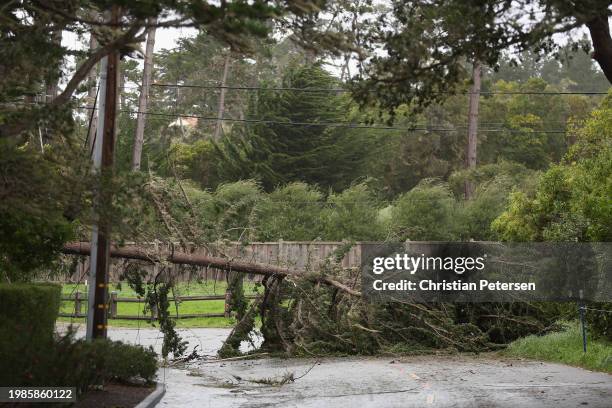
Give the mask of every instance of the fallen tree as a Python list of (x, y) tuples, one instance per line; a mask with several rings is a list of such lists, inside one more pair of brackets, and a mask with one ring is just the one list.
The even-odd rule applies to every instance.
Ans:
[[(548, 331), (559, 312), (551, 312), (548, 306), (528, 303), (486, 304), (411, 303), (397, 300), (383, 303), (371, 303), (360, 294), (360, 270), (342, 268), (340, 261), (351, 246), (347, 244), (318, 265), (316, 271), (302, 271), (290, 268), (244, 261), (192, 252), (171, 250), (154, 251), (141, 245), (111, 246), (110, 256), (139, 262), (189, 265), (199, 267), (212, 267), (228, 271), (228, 287), (232, 296), (230, 303), (237, 323), (219, 352), (220, 357), (232, 357), (240, 354), (240, 344), (260, 332), (264, 338), (259, 351), (297, 355), (415, 353), (441, 349), (474, 352), (496, 349), (520, 336)], [(243, 273), (262, 275), (263, 292), (252, 303), (245, 300), (241, 282)], [(166, 311), (169, 307), (167, 294), (173, 283), (160, 284), (156, 280), (151, 286), (149, 302)], [(177, 356), (183, 352), (180, 339), (173, 329), (173, 323), (166, 312), (167, 342), (175, 345), (167, 348)], [(92, 247), (88, 242), (67, 243), (63, 249), (64, 254), (88, 256)]]
[[(161, 262), (166, 262), (177, 264), (209, 267), (213, 267), (221, 270), (255, 274), (272, 277), (281, 278), (288, 276), (295, 276), (332, 286), (353, 296), (361, 296), (361, 293), (337, 281), (326, 277), (289, 268), (272, 265), (250, 262), (245, 262), (227, 258), (180, 251), (166, 251), (154, 252), (142, 246), (128, 246), (120, 247), (114, 244), (110, 248), (110, 258), (119, 258), (143, 261), (152, 263)], [(65, 244), (62, 250), (63, 254), (89, 256), (91, 252), (91, 244), (87, 242), (73, 242)]]

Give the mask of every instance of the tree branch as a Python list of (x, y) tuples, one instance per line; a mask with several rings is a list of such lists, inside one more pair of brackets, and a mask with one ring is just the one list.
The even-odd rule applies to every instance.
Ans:
[(135, 24), (124, 33), (124, 34), (95, 51), (86, 61), (81, 64), (66, 86), (63, 92), (55, 98), (51, 104), (53, 106), (58, 106), (68, 102), (80, 83), (87, 77), (97, 62), (112, 52), (123, 47), (127, 44), (134, 42), (137, 36), (137, 34), (142, 28), (142, 24)]
[[(136, 34), (144, 27), (139, 21), (120, 36), (98, 49), (92, 54), (81, 64), (63, 90), (48, 106), (57, 107), (69, 102), (73, 94), (81, 82), (86, 79), (90, 72), (99, 61), (110, 53), (136, 41), (141, 41)], [(26, 115), (17, 122), (11, 122), (0, 125), (0, 137), (17, 136), (28, 128), (34, 121), (32, 115)]]

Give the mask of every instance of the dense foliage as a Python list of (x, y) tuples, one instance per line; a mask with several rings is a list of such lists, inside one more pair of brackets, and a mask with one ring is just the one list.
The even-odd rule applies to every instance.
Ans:
[(610, 205), (612, 192), (612, 103), (609, 95), (599, 108), (593, 111), (582, 126), (572, 129), (573, 144), (561, 162), (550, 167), (542, 176), (535, 191), (531, 194), (517, 192), (513, 194), (508, 211), (504, 212), (494, 224), (503, 239), (513, 241), (601, 241), (610, 242), (612, 238), (612, 213)]
[(63, 336), (56, 336), (55, 331), (55, 324), (59, 311), (61, 286), (46, 284), (0, 284), (0, 367), (0, 383), (6, 386), (75, 386), (79, 393), (86, 391), (91, 387), (110, 381), (128, 382), (137, 379), (152, 383), (157, 371), (157, 356), (151, 349), (105, 340), (87, 342), (83, 339), (75, 340), (74, 333), (70, 332)]
[[(609, 95), (603, 102), (600, 108), (593, 111), (582, 126), (575, 126), (571, 133), (574, 143), (560, 163), (552, 166), (540, 177), (537, 187), (531, 192), (517, 191), (512, 194), (508, 209), (495, 220), (493, 227), (504, 241), (610, 242), (612, 237), (612, 96)], [(612, 338), (612, 307), (608, 304), (600, 304), (591, 305), (592, 310), (587, 313), (588, 322), (597, 334)], [(609, 267), (604, 278), (608, 283), (612, 278)]]
[[(49, 284), (11, 284), (1, 283), (0, 288), (0, 311), (1, 317), (0, 321), (3, 337), (2, 347), (8, 347), (10, 343), (9, 339), (13, 336), (21, 340), (15, 342), (14, 346), (26, 349), (38, 346), (31, 343), (38, 341), (46, 341), (51, 339), (54, 331), (55, 323), (59, 310), (61, 286)], [(7, 358), (9, 354), (2, 353)]]
[(416, 1), (392, 1), (387, 8), (368, 16), (368, 20), (375, 23), (368, 24), (361, 36), (363, 42), (370, 45), (363, 69), (355, 79), (356, 97), (364, 103), (376, 103), (382, 110), (393, 113), (404, 104), (424, 107), (444, 100), (447, 93), (457, 92), (468, 77), (469, 65), (465, 62), (479, 61), (491, 67), (497, 67), (506, 52), (512, 50), (524, 51), (529, 50), (541, 56), (559, 51), (560, 46), (553, 34), (570, 32), (578, 27), (587, 27), (592, 44), (581, 41), (569, 41), (572, 48), (594, 49), (592, 56), (599, 64), (608, 79), (612, 81), (612, 58), (608, 19), (611, 13), (608, 0), (594, 0), (583, 2), (569, 2), (550, 0), (528, 1), (489, 1), (467, 2), (455, 0)]

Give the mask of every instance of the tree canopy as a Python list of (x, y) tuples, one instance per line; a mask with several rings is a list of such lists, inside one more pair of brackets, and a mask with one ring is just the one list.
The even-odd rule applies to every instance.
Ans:
[[(468, 79), (466, 64), (479, 61), (491, 67), (497, 67), (503, 59), (504, 53), (531, 50), (540, 55), (558, 51), (560, 44), (555, 41), (553, 35), (561, 33), (568, 33), (577, 28), (586, 27), (590, 35), (594, 58), (608, 79), (612, 83), (612, 43), (608, 20), (611, 13), (609, 2), (605, 0), (574, 2), (551, 0), (529, 1), (485, 1), (469, 2), (450, 0), (428, 1), (392, 1), (390, 8), (378, 14), (370, 13), (367, 19), (370, 29), (364, 36), (370, 52), (363, 56), (363, 70), (354, 82), (356, 98), (365, 104), (375, 104), (385, 111), (393, 112), (404, 103), (422, 107), (445, 99), (448, 95), (460, 90), (463, 82)], [(570, 40), (574, 48), (589, 48), (588, 43)]]

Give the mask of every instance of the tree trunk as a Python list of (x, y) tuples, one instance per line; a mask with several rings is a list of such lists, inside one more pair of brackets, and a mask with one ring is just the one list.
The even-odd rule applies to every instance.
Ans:
[[(473, 64), (473, 84), (470, 91), (469, 100), (468, 123), (468, 137), (466, 153), (466, 169), (472, 169), (476, 167), (477, 159), (477, 142), (478, 120), (479, 103), (481, 86), (481, 65), (479, 61), (475, 60)], [(465, 186), (465, 199), (472, 199), (474, 192), (474, 186), (472, 182), (466, 179)]]
[[(50, 73), (47, 78), (45, 92), (45, 103), (50, 103), (54, 100), (58, 93), (58, 87), (59, 81), (61, 74), (61, 67), (57, 67), (57, 71)], [(60, 29), (52, 32), (52, 40), (55, 46), (60, 47), (62, 38), (62, 30)]]
[[(264, 264), (231, 260), (227, 258), (216, 257), (194, 253), (164, 251), (157, 254), (140, 246), (121, 247), (111, 244), (110, 249), (110, 258), (117, 258), (132, 259), (154, 263), (164, 261), (176, 264), (183, 264), (217, 268), (222, 270), (278, 277), (293, 276), (299, 276), (309, 280), (326, 284), (337, 288), (345, 292), (355, 296), (361, 296), (361, 293), (337, 281), (318, 275), (309, 275), (303, 272), (273, 265), (268, 265)], [(64, 245), (62, 252), (65, 254), (87, 256), (89, 255), (91, 246), (89, 242), (72, 242)]]
[(589, 30), (593, 45), (594, 51), (592, 55), (592, 58), (597, 61), (603, 72), (610, 83), (612, 83), (612, 39), (610, 33), (610, 28), (607, 14), (604, 14), (590, 21), (586, 25)]
[[(142, 151), (144, 140), (144, 133), (146, 121), (146, 113), (148, 108), (148, 104), (153, 64), (153, 54), (154, 50), (156, 27), (151, 27), (148, 31), (145, 53), (143, 75), (141, 92), (139, 100), (136, 129), (133, 149), (132, 162), (132, 170), (136, 171), (140, 170)], [(155, 24), (157, 20), (153, 19), (150, 23)]]
[(126, 109), (127, 105), (125, 91), (125, 85), (126, 77), (124, 69), (123, 64), (120, 63), (118, 70), (119, 79), (118, 80), (119, 104), (119, 110)]
[(215, 129), (213, 137), (213, 140), (218, 141), (221, 135), (224, 110), (225, 98), (226, 93), (227, 79), (229, 68), (231, 52), (229, 50), (225, 57), (222, 78), (220, 95), (219, 100), (217, 120)]

